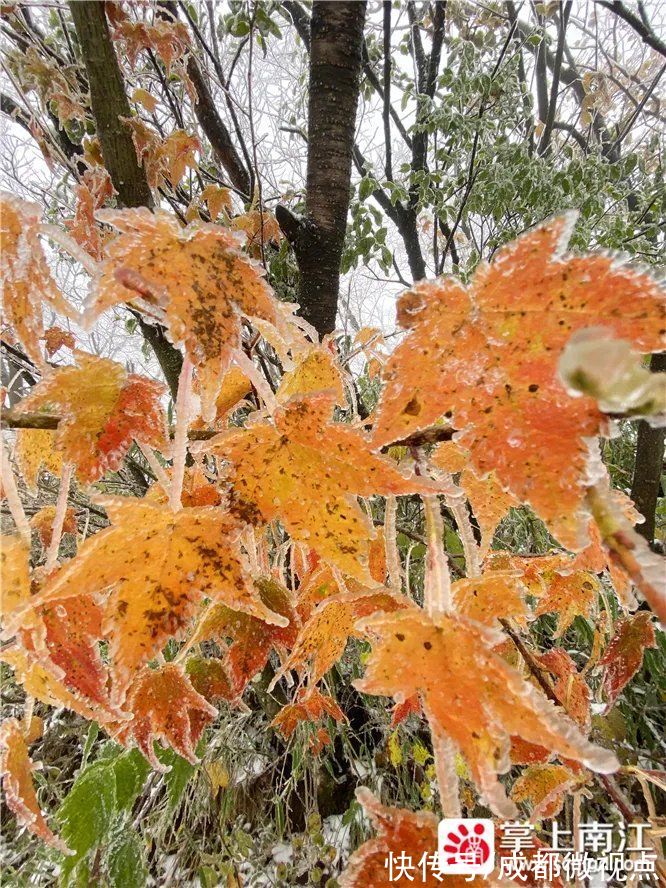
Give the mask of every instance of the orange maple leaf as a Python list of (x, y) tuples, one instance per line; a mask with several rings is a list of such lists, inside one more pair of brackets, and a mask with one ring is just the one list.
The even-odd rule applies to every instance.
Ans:
[(424, 479), (406, 477), (389, 461), (371, 452), (362, 433), (347, 425), (330, 423), (332, 407), (331, 395), (327, 392), (290, 400), (271, 420), (259, 421), (247, 428), (225, 431), (199, 448), (203, 451), (214, 453), (231, 464), (231, 510), (251, 523), (269, 522), (279, 517), (294, 539), (306, 541), (320, 556), (367, 585), (373, 585), (368, 570), (369, 542), (374, 536), (372, 523), (352, 495), (397, 494), (432, 491), (433, 485)]
[(334, 403), (339, 406), (346, 406), (346, 402), (343, 372), (328, 343), (315, 345), (303, 351), (298, 357), (298, 364), (283, 376), (276, 394), (277, 400), (284, 405), (292, 396), (302, 396), (322, 391), (330, 391), (334, 399)]
[(43, 339), (48, 356), (52, 357), (60, 348), (65, 347), (70, 349), (74, 349), (76, 343), (74, 335), (70, 332), (63, 329), (57, 326), (53, 326), (46, 330), (42, 338)]
[[(43, 546), (47, 548), (51, 542), (52, 532), (52, 527), (56, 512), (56, 507), (53, 505), (48, 505), (39, 510), (31, 517), (30, 522), (31, 528), (35, 529)], [(62, 529), (63, 533), (77, 534), (77, 527), (76, 514), (73, 508), (67, 507)]]
[(64, 316), (71, 316), (72, 312), (50, 272), (39, 237), (39, 229), (42, 212), (38, 205), (25, 202), (6, 192), (0, 192), (0, 275), (3, 286), (3, 308), (6, 322), (10, 324), (29, 357), (40, 367), (44, 361), (39, 341), (44, 334), (43, 319), (43, 303), (47, 304)]
[(188, 642), (188, 646), (214, 639), (219, 641), (230, 637), (231, 643), (227, 650), (224, 661), (235, 695), (241, 695), (248, 682), (265, 666), (273, 648), (287, 649), (292, 647), (298, 634), (300, 622), (292, 604), (290, 592), (282, 585), (268, 578), (260, 578), (253, 582), (258, 596), (267, 609), (282, 616), (287, 624), (281, 627), (233, 609), (224, 604), (214, 602), (204, 614)]
[(553, 763), (549, 764), (534, 764), (527, 767), (515, 782), (510, 793), (511, 797), (516, 803), (527, 802), (532, 810), (531, 821), (547, 818), (551, 819), (556, 817), (562, 809), (566, 795), (574, 789), (587, 782), (587, 776), (574, 773), (564, 765)]
[(8, 808), (15, 814), (19, 822), (48, 845), (63, 853), (69, 853), (69, 849), (49, 828), (39, 805), (33, 782), (33, 773), (37, 768), (30, 758), (27, 744), (21, 724), (14, 718), (5, 721), (0, 728), (0, 771), (3, 775), (2, 783)]
[(164, 410), (159, 400), (165, 389), (164, 385), (134, 374), (128, 374), (123, 366), (110, 360), (76, 351), (77, 365), (51, 369), (16, 408), (18, 413), (48, 408), (60, 414), (61, 418), (56, 434), (56, 444), (66, 461), (76, 464), (78, 477), (85, 482), (96, 480), (106, 472), (117, 469), (134, 440), (168, 451), (168, 435)]
[(279, 731), (285, 739), (289, 739), (295, 731), (298, 725), (304, 722), (315, 723), (320, 721), (327, 716), (338, 722), (347, 722), (346, 716), (332, 697), (322, 694), (318, 688), (314, 687), (309, 689), (299, 688), (294, 701), (282, 707), (271, 723), (271, 727)]
[(117, 738), (125, 745), (136, 744), (156, 771), (169, 770), (158, 759), (154, 750), (154, 742), (159, 739), (164, 746), (168, 746), (192, 764), (198, 764), (195, 749), (204, 727), (217, 716), (217, 709), (195, 690), (182, 667), (175, 663), (167, 663), (156, 669), (144, 668), (136, 677), (128, 693), (127, 706), (134, 718), (118, 733)]
[(521, 582), (517, 572), (491, 571), (478, 577), (464, 578), (453, 583), (451, 589), (452, 600), (456, 611), (463, 616), (489, 626), (497, 625), (498, 618), (513, 618), (520, 625), (527, 625), (527, 610), (525, 602), (526, 589)]
[(597, 603), (599, 594), (602, 588), (600, 581), (596, 576), (588, 571), (577, 570), (569, 573), (552, 572), (547, 582), (546, 592), (539, 601), (535, 612), (536, 616), (555, 612), (559, 615), (557, 630), (553, 638), (560, 638), (578, 615), (590, 617)]
[(262, 251), (262, 247), (272, 243), (279, 245), (283, 237), (280, 227), (274, 215), (265, 209), (261, 212), (256, 210), (234, 217), (231, 223), (231, 227), (236, 230), (245, 232), (247, 239), (246, 249), (249, 255), (255, 258), (260, 258)]
[[(75, 187), (76, 199), (75, 217), (70, 220), (65, 220), (65, 224), (75, 241), (79, 244), (97, 261), (102, 260), (104, 249), (104, 243), (108, 239), (108, 235), (102, 233), (100, 225), (95, 221), (95, 213), (105, 202), (113, 197), (114, 191), (108, 171), (103, 167), (95, 167), (84, 173), (81, 183)], [(47, 351), (50, 343), (47, 339)], [(67, 347), (73, 348), (73, 344)]]
[(181, 638), (203, 597), (224, 601), (235, 609), (280, 625), (288, 621), (266, 607), (248, 581), (238, 541), (240, 528), (228, 514), (215, 507), (184, 508), (175, 513), (166, 506), (132, 498), (100, 498), (113, 525), (86, 541), (78, 555), (58, 572), (31, 604), (38, 605), (73, 596), (98, 595), (111, 587), (111, 593), (104, 607), (103, 631), (108, 640), (114, 681), (114, 700), (120, 701), (135, 672), (155, 655), (170, 638)]
[(355, 684), (362, 692), (396, 697), (399, 703), (418, 692), (433, 734), (450, 738), (465, 757), (473, 780), (489, 806), (500, 816), (513, 817), (516, 811), (497, 779), (497, 773), (508, 770), (510, 738), (513, 734), (531, 742), (544, 744), (559, 754), (584, 763), (591, 769), (606, 772), (615, 770), (619, 766), (613, 754), (590, 743), (578, 730), (572, 721), (545, 698), (491, 649), (503, 638), (500, 634), (453, 614), (441, 614), (432, 619), (415, 606), (394, 613), (376, 615), (361, 622), (360, 627), (374, 639), (366, 676)]
[(628, 618), (618, 621), (613, 637), (609, 643), (600, 662), (604, 668), (603, 687), (609, 710), (619, 695), (640, 668), (643, 661), (644, 653), (647, 648), (657, 648), (655, 629), (651, 613), (642, 611)]
[(402, 297), (398, 307), (398, 321), (411, 331), (389, 359), (384, 371), (385, 385), (373, 440), (377, 448), (427, 426), (446, 415), (455, 427), (464, 431), (459, 441), (470, 450), (472, 463), (481, 476), (494, 469), (501, 485), (532, 506), (563, 545), (575, 550), (582, 546), (581, 509), (585, 492), (582, 485), (588, 460), (587, 438), (603, 433), (607, 426), (594, 401), (586, 397), (572, 399), (558, 379), (557, 360), (570, 336), (580, 328), (605, 326), (643, 352), (663, 349), (665, 303), (662, 289), (648, 275), (617, 265), (608, 256), (566, 257), (562, 256), (575, 216), (568, 214), (545, 223), (498, 251), (492, 264), (481, 264), (467, 289), (452, 278), (420, 283)]
[[(369, 816), (377, 835), (366, 842), (352, 854), (340, 880), (341, 888), (389, 888), (396, 883), (390, 876), (387, 861), (391, 853), (395, 858), (404, 853), (408, 859), (417, 863), (425, 855), (435, 855), (438, 847), (438, 818), (430, 811), (413, 812), (406, 809), (384, 806), (365, 786), (356, 790), (356, 797)], [(419, 873), (419, 884), (433, 888), (442, 884), (429, 867), (425, 869), (426, 880), (422, 880)], [(463, 876), (447, 876), (444, 884), (453, 888), (461, 888), (468, 883)], [(492, 880), (482, 880), (490, 888), (495, 884)]]
[(86, 317), (91, 320), (115, 304), (140, 300), (147, 310), (156, 314), (167, 325), (174, 345), (184, 345), (188, 355), (198, 370), (198, 381), (205, 419), (213, 418), (215, 401), (224, 371), (228, 368), (233, 351), (241, 349), (241, 316), (261, 318), (278, 327), (282, 325), (282, 314), (276, 310), (276, 303), (259, 266), (241, 253), (237, 236), (221, 226), (198, 223), (182, 229), (175, 218), (164, 212), (153, 213), (143, 207), (138, 209), (98, 212), (98, 218), (123, 232), (107, 247), (107, 256), (93, 285)]
[(301, 630), (291, 654), (273, 680), (271, 688), (291, 669), (295, 669), (303, 679), (307, 676), (309, 685), (314, 686), (343, 654), (350, 637), (363, 638), (365, 633), (357, 625), (359, 620), (378, 611), (389, 613), (408, 606), (410, 602), (406, 597), (386, 591), (361, 590), (356, 592), (341, 593), (324, 600), (314, 611)]
[(17, 429), (14, 454), (19, 471), (29, 490), (34, 493), (37, 487), (40, 471), (45, 468), (52, 476), (60, 477), (63, 469), (63, 456), (61, 451), (56, 448), (56, 435), (54, 431), (38, 429)]

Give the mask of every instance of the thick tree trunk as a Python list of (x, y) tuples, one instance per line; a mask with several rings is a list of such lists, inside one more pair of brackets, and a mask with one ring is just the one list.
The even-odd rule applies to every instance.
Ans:
[[(638, 510), (645, 517), (645, 523), (636, 526), (636, 530), (650, 542), (654, 541), (656, 508), (663, 466), (665, 433), (663, 428), (654, 428), (644, 421), (640, 421), (638, 428), (636, 458), (631, 491), (631, 496)], [(666, 353), (654, 354), (651, 360), (651, 371), (656, 372), (666, 372)]]
[[(71, 1), (69, 5), (89, 82), (93, 114), (105, 164), (121, 204), (126, 207), (153, 207), (153, 198), (144, 170), (138, 163), (130, 131), (120, 118), (131, 116), (122, 76), (109, 31), (103, 4), (100, 0)], [(151, 326), (140, 319), (142, 333), (152, 347), (175, 400), (182, 357), (169, 342), (161, 328)]]
[(337, 310), (340, 268), (350, 197), (351, 167), (362, 55), (366, 2), (329, 2), (314, 0), (311, 21), (308, 134), (308, 157), (305, 219), (299, 222), (283, 207), (277, 217), (295, 251), (300, 273), (300, 295), (301, 313), (322, 335), (334, 330)]
[(129, 118), (131, 114), (122, 75), (111, 39), (104, 10), (104, 3), (93, 0), (86, 2), (72, 1), (69, 5), (88, 76), (93, 114), (105, 164), (122, 204), (127, 207), (152, 206), (153, 198), (144, 173), (139, 166), (130, 131), (120, 118)]

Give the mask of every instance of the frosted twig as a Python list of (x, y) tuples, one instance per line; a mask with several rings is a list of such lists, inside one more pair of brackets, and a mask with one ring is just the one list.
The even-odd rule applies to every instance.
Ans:
[(27, 694), (25, 699), (23, 709), (23, 714), (22, 725), (24, 736), (28, 736), (30, 731), (34, 710), (35, 698), (31, 695)]
[(421, 496), (424, 507), (427, 545), (426, 568), (424, 586), (424, 608), (429, 616), (448, 611), (450, 607), (450, 599), (451, 581), (447, 558), (443, 548), (443, 523), (438, 496), (434, 495)]
[(3, 442), (0, 452), (0, 456), (1, 462), (0, 467), (3, 487), (11, 515), (19, 535), (28, 546), (30, 546), (31, 540), (31, 530), (18, 491), (9, 458)]
[(187, 433), (190, 415), (193, 364), (189, 357), (185, 355), (180, 375), (176, 403), (176, 423), (173, 452), (173, 463), (172, 480), (169, 493), (169, 505), (174, 512), (182, 507), (181, 499), (187, 448)]
[(80, 263), (91, 276), (96, 276), (98, 269), (98, 263), (71, 237), (54, 225), (43, 223), (39, 226), (40, 233), (44, 235), (64, 249), (73, 258)]
[(395, 496), (390, 495), (386, 497), (384, 530), (386, 558), (388, 573), (388, 585), (397, 591), (401, 590), (402, 585), (400, 561), (396, 538), (396, 526), (397, 500)]
[(51, 537), (46, 556), (45, 568), (46, 572), (50, 571), (56, 566), (65, 518), (66, 517), (69, 488), (74, 466), (72, 463), (64, 463), (62, 470), (60, 482), (60, 487), (56, 503), (56, 507), (51, 530)]
[(244, 352), (238, 350), (234, 352), (233, 361), (249, 379), (271, 414), (274, 413), (279, 406), (274, 394), (266, 380), (255, 365), (251, 359), (246, 356)]
[(171, 483), (163, 467), (157, 458), (154, 451), (151, 447), (140, 442), (136, 441), (136, 443), (147, 462), (151, 470), (167, 496), (169, 496)]
[[(439, 789), (442, 812), (445, 818), (460, 818), (462, 814), (459, 795), (459, 780), (455, 760), (456, 749), (452, 741), (440, 731), (431, 730), (436, 775)], [(426, 706), (425, 713), (430, 724), (434, 724)]]

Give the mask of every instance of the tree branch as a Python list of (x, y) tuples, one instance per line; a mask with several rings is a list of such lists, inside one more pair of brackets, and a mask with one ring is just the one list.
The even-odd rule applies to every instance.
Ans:
[[(606, 8), (622, 19), (641, 37), (642, 41), (664, 57), (666, 57), (666, 44), (657, 35), (648, 23), (645, 18), (640, 18), (633, 13), (621, 0), (598, 0), (598, 5)], [(639, 8), (643, 8), (643, 4), (639, 4)]]

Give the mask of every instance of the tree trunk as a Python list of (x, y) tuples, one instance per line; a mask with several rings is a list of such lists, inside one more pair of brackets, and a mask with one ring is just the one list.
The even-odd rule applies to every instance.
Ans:
[(351, 167), (362, 55), (366, 2), (327, 2), (315, 0), (312, 7), (308, 126), (308, 156), (305, 219), (300, 222), (282, 207), (277, 217), (294, 248), (299, 268), (301, 313), (316, 329), (320, 335), (331, 332), (335, 327), (338, 297), (340, 268), (350, 197)]
[[(103, 3), (98, 0), (70, 0), (69, 5), (89, 82), (92, 108), (105, 165), (117, 193), (120, 204), (126, 207), (153, 207), (153, 197), (143, 168), (139, 165), (130, 131), (120, 118), (131, 116), (122, 76), (109, 31)], [(175, 400), (182, 357), (169, 341), (161, 328), (152, 326), (140, 319), (142, 333), (153, 349), (172, 394)]]
[[(645, 523), (636, 526), (636, 530), (651, 543), (654, 539), (655, 531), (655, 515), (663, 465), (665, 432), (663, 428), (654, 428), (642, 420), (638, 426), (638, 433), (635, 465), (631, 491), (631, 496), (638, 510), (645, 517)], [(666, 372), (666, 353), (654, 354), (650, 364), (652, 372)]]

